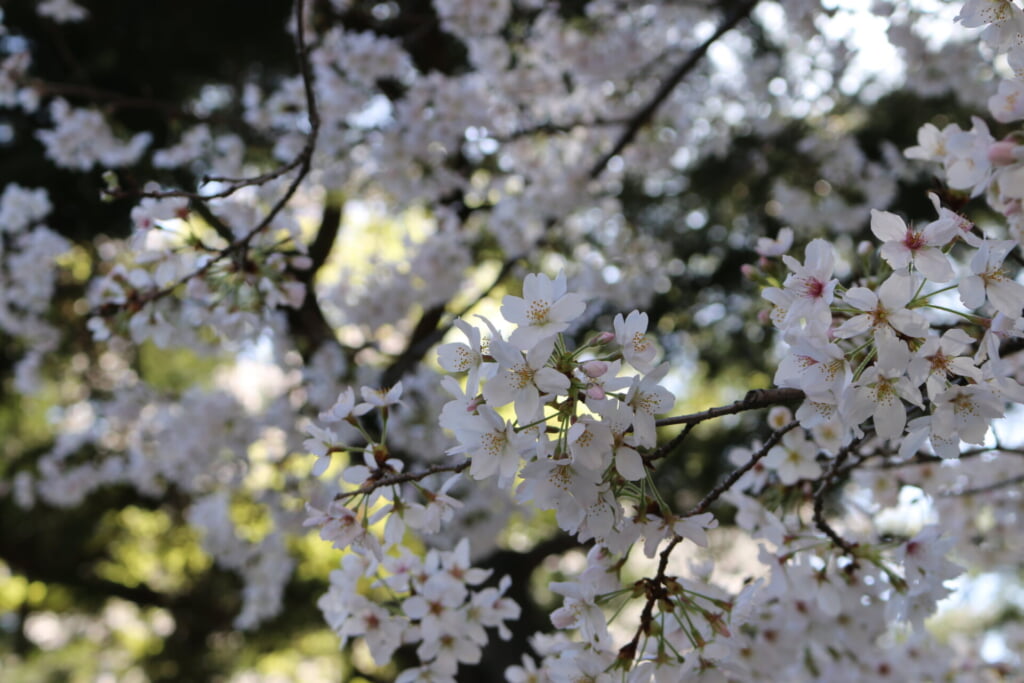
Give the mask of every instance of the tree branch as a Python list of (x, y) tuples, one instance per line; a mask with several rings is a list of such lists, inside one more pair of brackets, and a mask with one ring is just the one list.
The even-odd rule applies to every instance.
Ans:
[(854, 439), (851, 443), (841, 449), (826, 472), (820, 478), (818, 487), (814, 493), (814, 520), (817, 528), (824, 533), (840, 548), (848, 555), (856, 561), (856, 553), (855, 549), (857, 544), (847, 541), (834, 530), (824, 517), (824, 500), (825, 496), (832, 486), (837, 478), (837, 474), (850, 453), (858, 447), (863, 439)]
[(742, 400), (737, 401), (730, 405), (711, 408), (697, 413), (661, 419), (656, 421), (656, 426), (661, 427), (682, 424), (693, 424), (723, 416), (792, 401), (800, 400), (805, 397), (804, 392), (798, 389), (784, 388), (750, 390)]
[(419, 481), (434, 474), (446, 472), (459, 473), (468, 468), (470, 464), (469, 459), (453, 465), (438, 465), (432, 466), (421, 472), (403, 472), (369, 480), (357, 489), (339, 494), (334, 499), (342, 500), (356, 496), (369, 494), (379, 488), (414, 481)]
[(745, 0), (723, 21), (712, 35), (692, 51), (682, 63), (673, 71), (647, 103), (635, 114), (611, 150), (599, 159), (589, 170), (589, 178), (597, 178), (611, 159), (620, 153), (633, 139), (644, 125), (651, 119), (658, 108), (688, 73), (693, 70), (710, 47), (715, 42), (751, 13), (759, 0)]
[(761, 449), (753, 454), (748, 462), (736, 469), (712, 490), (695, 506), (682, 517), (688, 517), (704, 513), (720, 496), (731, 488), (739, 479), (756, 465), (782, 438), (787, 433), (800, 425), (795, 420), (775, 431), (767, 438)]

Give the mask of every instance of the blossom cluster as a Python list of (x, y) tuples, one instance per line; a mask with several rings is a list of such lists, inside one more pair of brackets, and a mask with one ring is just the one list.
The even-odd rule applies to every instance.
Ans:
[[(401, 34), (405, 3), (382, 3), (365, 16), (359, 2), (300, 2), (290, 28), (297, 40), (301, 74), (241, 86), (240, 130), (218, 124), (217, 84), (183, 108), (164, 148), (117, 120), (118, 106), (148, 106), (137, 97), (101, 109), (69, 103), (58, 84), (35, 80), (29, 42), (12, 35), (0, 66), (0, 107), (44, 121), (31, 138), (55, 167), (80, 173), (123, 167), (125, 183), (108, 171), (105, 200), (134, 199), (127, 240), (102, 239), (69, 257), (70, 243), (42, 224), (54, 208), (46, 191), (10, 183), (0, 195), (0, 330), (24, 349), (12, 383), (19, 392), (38, 395), (45, 373), (60, 374), (60, 405), (49, 412), (57, 443), (11, 465), (10, 494), (19, 506), (76, 507), (105, 486), (126, 485), (148, 501), (172, 499), (214, 562), (243, 579), (236, 629), (253, 629), (280, 613), (298, 560), (290, 541), (313, 528), (343, 556), (317, 606), (342, 644), (364, 643), (379, 668), (400, 661), (399, 681), (453, 681), (462, 667), (480, 663), (493, 633), (507, 640), (520, 612), (510, 578), (484, 568), (512, 511), (546, 511), (568, 543), (536, 564), (558, 606), (520, 664), (505, 671), (510, 681), (821, 680), (979, 680), (985, 663), (929, 636), (924, 625), (965, 567), (1019, 570), (1020, 456), (997, 432), (1024, 402), (1020, 364), (1024, 294), (1018, 271), (1024, 234), (1024, 130), (996, 136), (980, 117), (971, 127), (924, 125), (906, 158), (939, 166), (950, 191), (930, 196), (934, 212), (918, 226), (885, 209), (914, 170), (890, 143), (871, 156), (852, 138), (821, 128), (796, 146), (820, 166), (813, 193), (782, 174), (772, 180), (771, 215), (793, 226), (758, 242), (759, 265), (746, 272), (761, 283), (781, 345), (774, 389), (720, 408), (674, 417), (677, 352), (663, 362), (644, 307), (681, 272), (700, 274), (716, 254), (679, 255), (667, 238), (628, 224), (626, 173), (642, 177), (644, 201), (687, 196), (680, 177), (702, 156), (724, 152), (738, 133), (770, 136), (833, 101), (847, 47), (828, 42), (818, 0), (734, 4), (757, 20), (759, 38), (729, 31), (708, 51), (703, 37), (721, 18), (692, 3), (588, 2), (567, 22), (564, 2), (434, 0), (440, 54), (466, 55), (458, 68), (424, 68), (421, 35)], [(871, 12), (891, 18), (891, 43), (932, 68), (909, 71), (906, 86), (926, 95), (953, 91), (963, 104), (985, 101), (999, 126), (1024, 119), (1024, 11), (1008, 0), (967, 0), (958, 17), (1016, 72), (991, 95), (952, 67), (974, 43), (929, 49), (913, 8), (875, 1)], [(718, 417), (771, 406), (763, 437), (727, 454), (733, 468), (696, 503), (685, 506), (658, 476), (694, 426)], [(145, 345), (270, 359), (276, 379), (259, 388), (241, 361), (217, 390), (157, 388), (138, 370)], [(339, 196), (358, 214), (379, 202), (392, 217), (428, 214), (426, 235), (401, 237), (407, 262), (364, 252)], [(466, 295), (497, 253), (495, 292), (522, 261), (565, 271), (524, 275), (521, 295), (503, 296), (499, 320)], [(635, 105), (663, 88), (665, 58), (690, 48), (713, 56), (706, 75), (684, 80), (641, 121)], [(139, 163), (195, 177), (190, 190), (131, 182)], [(35, 7), (48, 24), (86, 21), (91, 13), (71, 0), (46, 0)], [(958, 212), (983, 194), (1000, 221), (976, 225)], [(86, 316), (93, 336), (62, 333), (52, 322), (70, 310)], [(84, 299), (55, 305), (58, 283), (80, 271)], [(258, 508), (267, 529), (243, 531), (234, 506)], [(848, 252), (842, 238), (867, 226), (878, 241)], [(691, 304), (743, 316), (702, 290)], [(422, 363), (450, 323), (462, 335)], [(1024, 633), (998, 632), (1010, 652), (1024, 651)], [(702, 230), (709, 215), (695, 207), (684, 222)], [(822, 224), (840, 238), (804, 242)], [(785, 59), (764, 58), (763, 45), (778, 46)], [(328, 254), (342, 222), (347, 242)], [(328, 278), (340, 251), (349, 259)], [(83, 269), (52, 268), (76, 258)], [(76, 103), (92, 90), (70, 88)], [(748, 233), (738, 219), (731, 240)]]

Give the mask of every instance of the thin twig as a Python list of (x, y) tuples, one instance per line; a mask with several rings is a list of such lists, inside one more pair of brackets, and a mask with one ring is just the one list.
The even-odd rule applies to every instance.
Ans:
[(339, 494), (335, 499), (342, 500), (356, 496), (369, 494), (379, 488), (404, 483), (421, 480), (434, 474), (446, 472), (460, 473), (470, 466), (470, 461), (466, 460), (457, 464), (451, 465), (436, 465), (419, 472), (403, 472), (367, 481), (357, 489)]
[(863, 439), (854, 439), (851, 443), (840, 450), (828, 469), (819, 480), (819, 485), (814, 494), (814, 520), (817, 528), (828, 536), (833, 542), (837, 546), (856, 561), (856, 553), (855, 549), (857, 544), (847, 541), (834, 530), (824, 517), (824, 497), (832, 486), (843, 463), (853, 450), (858, 447)]
[(630, 143), (640, 130), (652, 117), (662, 103), (689, 72), (696, 66), (712, 44), (733, 28), (744, 18), (748, 16), (759, 0), (747, 0), (741, 4), (723, 21), (712, 35), (692, 51), (680, 65), (673, 71), (647, 103), (635, 114), (611, 150), (604, 155), (589, 170), (589, 178), (597, 178), (611, 159), (617, 155)]
[(748, 462), (736, 469), (713, 489), (695, 506), (682, 516), (688, 517), (704, 513), (720, 496), (731, 488), (739, 479), (756, 465), (760, 460), (764, 458), (773, 447), (778, 444), (784, 435), (798, 426), (799, 422), (795, 420), (772, 432), (758, 451), (753, 454)]

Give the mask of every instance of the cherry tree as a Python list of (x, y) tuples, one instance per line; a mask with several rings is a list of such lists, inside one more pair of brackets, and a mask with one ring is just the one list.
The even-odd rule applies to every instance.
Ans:
[[(12, 672), (81, 671), (97, 679), (274, 680), (745, 681), (990, 680), (1021, 675), (1019, 600), (1024, 318), (1024, 142), (1022, 8), (1010, 0), (820, 3), (816, 1), (630, 2), (293, 0), (273, 19), (290, 59), (187, 83), (180, 99), (96, 86), (74, 53), (123, 9), (116, 1), (48, 0), (5, 7), (0, 42), (0, 132), (17, 165), (0, 192), (0, 331), (8, 440), (0, 476), (6, 530), (0, 535), (0, 663)], [(866, 129), (894, 111), (917, 143), (867, 137)], [(80, 200), (94, 204), (105, 225), (74, 230)]]

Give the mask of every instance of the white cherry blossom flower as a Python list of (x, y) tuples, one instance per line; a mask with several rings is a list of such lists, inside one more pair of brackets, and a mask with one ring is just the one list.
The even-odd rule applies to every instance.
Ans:
[(809, 335), (792, 333), (784, 336), (790, 346), (786, 354), (782, 359), (775, 374), (774, 381), (777, 386), (800, 389), (808, 394), (819, 394), (828, 392), (841, 393), (852, 379), (852, 373), (844, 352), (839, 346), (826, 338)]
[(915, 159), (923, 161), (942, 162), (945, 158), (947, 153), (946, 146), (946, 139), (948, 134), (961, 129), (954, 123), (940, 131), (934, 124), (926, 123), (918, 129), (917, 136), (918, 144), (905, 150), (904, 155), (909, 159)]
[(921, 315), (906, 308), (916, 290), (916, 279), (903, 271), (896, 271), (878, 289), (878, 293), (864, 287), (852, 287), (844, 294), (843, 301), (850, 306), (865, 312), (847, 320), (835, 330), (835, 336), (841, 338), (850, 338), (871, 330), (875, 336), (893, 330), (910, 337), (923, 337), (927, 333), (928, 323)]
[(984, 443), (984, 439), (992, 420), (1004, 416), (1004, 400), (987, 386), (980, 384), (972, 384), (964, 386), (954, 385), (934, 398), (931, 426), (933, 434), (950, 439), (955, 437), (961, 441), (979, 445)]
[(468, 372), (467, 385), (469, 391), (475, 391), (478, 385), (482, 366), (484, 365), (484, 353), (480, 330), (470, 325), (460, 318), (452, 323), (466, 335), (468, 343), (454, 342), (441, 345), (438, 349), (438, 362), (444, 370), (454, 373)]
[(648, 314), (634, 310), (624, 319), (621, 313), (616, 316), (613, 322), (616, 343), (622, 346), (623, 356), (628, 363), (641, 372), (650, 372), (654, 367), (654, 360), (658, 350), (647, 336)]
[(339, 395), (335, 403), (330, 409), (319, 414), (319, 419), (323, 422), (331, 423), (341, 421), (349, 421), (370, 411), (371, 407), (367, 403), (362, 403), (357, 406), (355, 403), (355, 395), (354, 390), (350, 387), (346, 387)]
[(602, 471), (608, 466), (613, 447), (613, 439), (612, 432), (608, 425), (598, 421), (592, 417), (584, 415), (567, 430), (567, 438), (570, 453), (574, 461), (589, 469)]
[[(833, 246), (823, 239), (815, 239), (808, 244), (805, 251), (805, 264), (801, 263), (791, 256), (783, 255), (783, 261), (792, 272), (788, 275), (784, 283), (784, 290), (793, 296), (783, 323), (787, 326), (794, 326), (803, 321), (809, 326), (827, 330), (831, 322), (829, 307), (833, 301), (834, 291), (838, 281), (832, 277), (834, 266)], [(769, 295), (770, 291), (777, 288), (768, 288), (763, 295), (776, 303)]]
[(598, 587), (593, 582), (551, 582), (550, 587), (551, 591), (564, 597), (563, 605), (551, 613), (551, 622), (558, 629), (578, 628), (583, 641), (600, 650), (610, 646), (611, 640), (603, 610), (596, 603)]
[(972, 117), (973, 126), (970, 131), (956, 130), (947, 136), (946, 143), (947, 154), (944, 160), (947, 180), (951, 188), (963, 190), (970, 190), (973, 197), (981, 194), (987, 185), (992, 171), (992, 167), (988, 157), (988, 151), (994, 140), (983, 120), (978, 117)]
[(322, 428), (313, 423), (307, 425), (306, 430), (310, 437), (303, 442), (304, 449), (318, 458), (313, 467), (312, 474), (315, 478), (321, 476), (330, 464), (331, 453), (335, 451), (337, 444), (337, 437), (332, 430)]
[(942, 225), (932, 223), (919, 230), (909, 227), (898, 215), (885, 211), (871, 210), (871, 229), (875, 236), (883, 242), (880, 252), (882, 257), (895, 270), (905, 268), (911, 264), (927, 278), (935, 282), (946, 282), (954, 278), (954, 272), (947, 258), (938, 247), (948, 243), (948, 230), (944, 230)]
[(567, 293), (566, 277), (563, 271), (553, 280), (542, 274), (529, 274), (524, 278), (523, 297), (507, 295), (503, 298), (501, 311), (506, 320), (519, 326), (509, 337), (510, 343), (524, 350), (530, 349), (543, 339), (553, 336), (567, 329), (570, 322), (582, 315), (586, 306), (582, 296), (575, 293)]
[(985, 240), (972, 259), (970, 265), (972, 274), (961, 281), (959, 285), (960, 298), (963, 304), (969, 308), (976, 309), (981, 307), (987, 299), (996, 310), (1014, 319), (1020, 319), (1024, 305), (1024, 286), (1009, 277), (1003, 265), (1004, 260), (1017, 243), (1012, 240)]
[(816, 460), (818, 448), (814, 442), (807, 439), (802, 429), (794, 429), (786, 433), (779, 444), (771, 448), (763, 460), (765, 467), (775, 470), (783, 484), (788, 486), (794, 484), (801, 479), (813, 479), (821, 474), (821, 469)]
[(524, 466), (522, 473), (523, 481), (517, 489), (516, 498), (521, 501), (532, 501), (541, 509), (554, 509), (559, 527), (571, 533), (576, 533), (586, 517), (587, 509), (598, 501), (603, 472), (589, 469), (575, 463), (569, 458), (558, 459), (540, 458)]
[(625, 399), (624, 403), (632, 409), (634, 437), (637, 446), (646, 447), (653, 447), (657, 442), (655, 416), (672, 408), (676, 397), (658, 383), (667, 374), (669, 367), (667, 363), (663, 363), (644, 377), (634, 377)]
[(354, 410), (363, 412), (356, 414), (362, 414), (376, 408), (386, 408), (392, 405), (400, 404), (403, 389), (401, 380), (392, 387), (388, 388), (373, 388), (366, 386), (361, 387), (361, 392), (364, 402), (357, 405)]
[(980, 246), (982, 238), (973, 231), (974, 225), (970, 221), (951, 210), (942, 206), (939, 198), (935, 193), (929, 192), (928, 196), (936, 211), (938, 218), (926, 226), (926, 230), (931, 229), (933, 236), (944, 244), (958, 237), (970, 245), (976, 247)]
[(755, 252), (763, 258), (783, 256), (781, 255), (788, 253), (793, 244), (794, 234), (792, 228), (788, 227), (784, 227), (779, 230), (775, 239), (764, 237), (759, 237), (755, 247)]
[(384, 557), (379, 541), (366, 528), (355, 513), (338, 500), (332, 500), (323, 512), (307, 503), (306, 508), (310, 514), (302, 526), (320, 526), (320, 536), (323, 540), (331, 542), (335, 548), (342, 550), (350, 546), (362, 554), (372, 555), (378, 561)]
[(633, 424), (634, 413), (629, 406), (616, 401), (607, 401), (591, 407), (602, 417), (602, 424), (607, 426), (612, 436), (612, 444), (610, 451), (617, 472), (625, 479), (631, 481), (642, 479), (647, 474), (643, 459), (636, 449), (635, 435), (627, 433)]
[(930, 336), (915, 353), (908, 369), (908, 376), (916, 385), (925, 384), (929, 398), (934, 400), (936, 396), (947, 388), (949, 374), (970, 378), (977, 382), (982, 381), (982, 374), (971, 358), (961, 355), (974, 343), (974, 339), (961, 329), (947, 330), (941, 337)]
[(708, 547), (708, 541), (707, 530), (718, 528), (718, 520), (709, 512), (675, 519), (672, 523), (672, 530), (678, 536), (691, 541), (704, 548)]
[(448, 454), (465, 453), (471, 458), (470, 476), (475, 479), (484, 479), (498, 473), (500, 487), (507, 488), (511, 483), (518, 469), (521, 456), (533, 446), (535, 440), (525, 432), (516, 432), (512, 423), (503, 420), (491, 406), (481, 406), (475, 415), (465, 414), (459, 422), (445, 425), (454, 430), (461, 445), (449, 450)]
[(546, 365), (554, 348), (554, 337), (549, 337), (542, 340), (525, 354), (509, 343), (498, 339), (491, 340), (490, 352), (498, 362), (498, 373), (485, 384), (482, 394), (489, 405), (498, 406), (514, 403), (516, 415), (522, 425), (540, 418), (541, 396), (562, 394), (569, 389), (570, 381), (566, 375)]
[(425, 534), (435, 534), (439, 532), (443, 523), (451, 520), (457, 510), (461, 509), (464, 504), (459, 500), (447, 494), (460, 479), (462, 475), (456, 474), (448, 479), (436, 493), (424, 489), (423, 493), (427, 498), (427, 503), (424, 505), (416, 503), (408, 505), (404, 515), (409, 526), (420, 531)]
[(997, 93), (991, 96), (988, 101), (988, 108), (994, 119), (1002, 123), (1007, 123), (1024, 118), (1024, 81), (1017, 79), (1004, 79), (999, 82)]
[(841, 405), (841, 412), (850, 423), (857, 426), (869, 416), (873, 416), (876, 434), (883, 438), (894, 438), (901, 434), (906, 424), (906, 410), (903, 399), (917, 406), (922, 406), (920, 391), (906, 376), (911, 354), (905, 344), (890, 333), (876, 335), (878, 354), (877, 362), (865, 370), (862, 376), (845, 392)]

